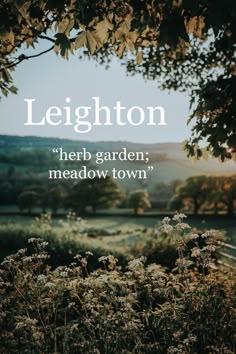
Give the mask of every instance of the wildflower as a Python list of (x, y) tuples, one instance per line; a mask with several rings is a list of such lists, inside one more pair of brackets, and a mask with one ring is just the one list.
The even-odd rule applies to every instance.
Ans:
[(97, 260), (101, 263), (105, 263), (107, 261), (108, 257), (106, 256), (102, 256)]
[(204, 238), (208, 238), (210, 235), (210, 233), (208, 232), (206, 232), (200, 235), (202, 236), (200, 237)]
[(60, 275), (63, 279), (64, 278), (68, 276), (68, 272), (64, 271), (62, 271), (61, 273), (60, 271)]
[(191, 228), (190, 227), (188, 224), (181, 222), (177, 224), (176, 225), (176, 230), (181, 231), (187, 229)]
[(7, 256), (3, 261), (1, 264), (2, 266), (11, 265), (9, 264), (14, 264), (14, 260), (11, 256)]
[(191, 251), (191, 256), (193, 257), (197, 257), (201, 254), (201, 250), (197, 247), (194, 247)]
[(164, 224), (160, 227), (160, 231), (167, 234), (171, 233), (173, 230), (173, 226), (172, 226), (168, 224)]
[(19, 256), (25, 255), (25, 254), (27, 250), (28, 249), (20, 249), (17, 253), (17, 255), (21, 255)]
[(79, 260), (81, 260), (82, 256), (79, 254), (78, 254), (74, 256), (74, 259)]
[(188, 235), (188, 237), (190, 240), (194, 240), (199, 238), (199, 235), (195, 233), (192, 233)]
[(197, 337), (193, 335), (191, 335), (187, 338), (189, 338), (189, 341), (194, 342), (198, 341), (197, 340)]
[(88, 256), (93, 256), (93, 253), (89, 251), (87, 251), (86, 254)]
[(56, 285), (51, 282), (49, 282), (45, 284), (45, 287), (50, 288), (48, 289), (53, 288), (56, 287), (54, 286)]
[(41, 274), (39, 276), (38, 274), (37, 281), (40, 282), (41, 282), (45, 281), (46, 277), (45, 275)]
[(107, 275), (105, 274), (101, 274), (99, 277), (100, 281), (103, 282), (108, 282), (109, 279)]
[(142, 257), (133, 260), (128, 263), (128, 269), (130, 269), (132, 271), (137, 270), (143, 267), (143, 263), (146, 261), (146, 257), (142, 256)]
[(142, 256), (139, 258), (142, 263), (145, 263), (147, 259), (147, 257), (143, 256)]
[(28, 238), (28, 243), (33, 243), (41, 241), (44, 241), (42, 239), (38, 238), (30, 238), (29, 240)]
[(81, 265), (84, 267), (88, 266), (87, 265), (87, 259), (86, 258), (82, 258), (81, 261)]
[(216, 251), (216, 247), (213, 245), (208, 245), (206, 248), (207, 250), (211, 252), (215, 252)]
[(174, 215), (173, 220), (174, 221), (178, 222), (178, 223), (182, 222), (182, 220), (188, 216), (184, 215), (186, 214), (181, 213)]
[(168, 217), (164, 217), (162, 221), (163, 224), (167, 224), (172, 220)]

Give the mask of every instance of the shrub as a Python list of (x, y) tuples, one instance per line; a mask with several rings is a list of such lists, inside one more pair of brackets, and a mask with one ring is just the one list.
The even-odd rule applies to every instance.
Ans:
[(61, 220), (62, 228), (57, 228), (52, 224), (50, 214), (43, 214), (40, 218), (36, 218), (32, 225), (23, 227), (20, 225), (1, 225), (0, 230), (0, 259), (3, 260), (3, 258), (17, 251), (21, 248), (27, 247), (27, 241), (31, 238), (42, 238), (49, 243), (47, 250), (50, 257), (48, 262), (53, 269), (61, 265), (67, 265), (73, 262), (74, 256), (79, 253), (84, 256), (87, 250), (93, 251), (93, 257), (91, 257), (89, 265), (89, 271), (93, 270), (99, 267), (98, 258), (104, 255), (112, 254), (119, 259), (120, 264), (125, 265), (128, 259), (128, 255), (124, 252), (123, 253), (113, 250), (101, 245), (101, 243), (96, 243), (96, 240), (90, 241), (86, 235), (83, 221), (71, 213), (68, 216), (66, 221)]

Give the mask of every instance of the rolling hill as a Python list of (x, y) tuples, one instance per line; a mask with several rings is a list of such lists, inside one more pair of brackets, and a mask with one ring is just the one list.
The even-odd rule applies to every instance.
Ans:
[[(124, 179), (119, 181), (125, 192), (137, 188), (148, 188), (148, 190), (153, 191), (157, 183), (168, 183), (174, 180), (183, 180), (191, 176), (198, 175), (230, 175), (236, 173), (235, 163), (231, 161), (223, 164), (218, 161), (213, 159), (194, 162), (188, 159), (185, 153), (182, 149), (180, 143), (166, 143), (146, 144), (134, 143), (122, 141), (102, 141), (98, 142), (82, 141), (78, 141), (55, 138), (49, 138), (25, 136), (12, 136), (0, 135), (0, 172), (6, 171), (10, 167), (14, 167), (25, 172), (32, 172), (44, 174), (48, 173), (48, 169), (80, 169), (84, 162), (72, 161), (68, 161), (64, 162), (58, 161), (58, 156), (52, 153), (53, 148), (57, 148), (61, 147), (66, 152), (74, 151), (75, 152), (80, 151), (84, 148), (91, 153), (92, 157), (88, 164), (88, 168), (93, 169), (103, 169), (111, 171), (113, 167), (124, 170), (137, 170), (142, 169), (147, 170), (148, 165), (153, 166), (153, 171), (147, 174), (148, 180)], [(101, 165), (97, 165), (94, 158), (97, 151), (120, 152), (124, 147), (130, 152), (132, 151), (147, 152), (149, 157), (149, 163), (137, 161), (106, 161)]]

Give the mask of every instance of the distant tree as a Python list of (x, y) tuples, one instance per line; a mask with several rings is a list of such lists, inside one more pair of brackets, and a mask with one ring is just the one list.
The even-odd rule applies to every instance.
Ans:
[(85, 212), (87, 207), (91, 207), (94, 214), (98, 208), (110, 208), (115, 206), (122, 199), (123, 195), (119, 186), (111, 177), (103, 178), (99, 178), (97, 177), (93, 179), (84, 179), (79, 182), (73, 187), (68, 196), (66, 202), (66, 206), (74, 209), (80, 212)]
[(24, 193), (25, 191), (29, 191), (36, 192), (38, 195), (38, 204), (42, 209), (42, 213), (46, 213), (46, 210), (48, 206), (48, 193), (46, 185), (43, 185), (45, 184), (41, 182), (40, 184), (31, 184), (27, 186), (24, 189)]
[(212, 183), (214, 184), (214, 188), (211, 193), (209, 198), (212, 203), (213, 201), (214, 208), (217, 213), (218, 210), (221, 205), (225, 206), (228, 215), (233, 215), (235, 210), (236, 198), (236, 175), (232, 175), (234, 176), (224, 176), (216, 177), (212, 179)]
[(14, 189), (11, 183), (7, 181), (2, 181), (4, 182), (0, 183), (1, 199), (0, 203), (2, 204), (0, 205), (9, 205), (13, 203), (15, 198), (14, 191)]
[(179, 186), (182, 182), (183, 181), (177, 179), (167, 183), (161, 182), (157, 183), (155, 187), (155, 191), (152, 191), (151, 199), (152, 201), (152, 205), (158, 208), (164, 208), (168, 207), (171, 199), (175, 193), (177, 186)]
[(180, 207), (187, 206), (189, 209), (193, 204), (193, 213), (196, 214), (199, 212), (200, 207), (202, 207), (209, 197), (212, 190), (212, 188), (209, 184), (209, 178), (206, 176), (197, 176), (193, 177), (190, 177), (182, 184), (176, 189), (176, 193), (171, 202), (170, 207), (176, 209), (176, 206)]
[(136, 190), (132, 192), (131, 192), (128, 199), (128, 203), (129, 207), (133, 208), (135, 214), (137, 215), (139, 212), (145, 210), (143, 209), (150, 208), (151, 206), (151, 204), (149, 200), (148, 192), (144, 190)]
[[(64, 203), (65, 193), (61, 186), (56, 186), (52, 188), (47, 192), (47, 197), (48, 206), (51, 208), (52, 212), (56, 213), (58, 209), (58, 208), (62, 207)], [(44, 196), (44, 200), (45, 198), (46, 196)]]
[(15, 168), (14, 166), (10, 166), (8, 169), (7, 174), (7, 180), (12, 181), (14, 181), (15, 173)]
[(25, 191), (20, 194), (17, 199), (17, 203), (21, 211), (27, 209), (29, 213), (31, 213), (34, 206), (38, 205), (39, 198), (39, 194), (33, 191)]
[(168, 204), (168, 209), (176, 211), (180, 211), (182, 209), (183, 205), (183, 200), (182, 196), (178, 194), (174, 194), (170, 200)]

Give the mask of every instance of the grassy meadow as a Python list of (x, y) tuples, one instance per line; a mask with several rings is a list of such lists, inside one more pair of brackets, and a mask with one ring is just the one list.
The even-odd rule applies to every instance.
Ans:
[[(230, 163), (223, 172), (218, 162), (193, 164), (184, 157), (178, 144), (161, 144), (135, 147), (141, 150), (148, 148), (155, 170), (147, 181), (122, 180), (119, 185), (127, 199), (116, 208), (99, 206), (93, 210), (91, 203), (82, 212), (71, 212), (80, 206), (77, 202), (84, 194), (72, 194), (78, 192), (70, 181), (62, 181), (59, 186), (56, 181), (48, 181), (47, 172), (48, 168), (81, 168), (76, 164), (60, 164), (50, 157), (50, 149), (63, 141), (56, 139), (2, 137), (0, 148), (1, 203), (0, 212), (0, 352), (8, 354), (23, 353), (44, 354), (120, 354), (213, 353), (234, 353), (236, 347), (234, 333), (236, 323), (235, 312), (235, 266), (233, 258), (225, 260), (219, 252), (225, 251), (219, 240), (236, 246), (236, 230), (235, 215), (228, 215), (225, 206), (214, 204), (215, 209), (202, 208), (201, 213), (193, 213), (193, 209), (189, 208), (188, 217), (168, 209), (168, 202), (174, 192), (175, 180), (182, 180), (191, 176), (210, 175), (230, 175), (234, 172)], [(140, 215), (135, 215), (135, 208), (127, 208), (128, 195), (135, 189), (149, 191), (142, 196), (149, 196), (152, 204), (157, 203), (153, 208), (141, 208)], [(119, 149), (124, 144), (87, 143), (87, 148), (94, 153), (99, 150)], [(25, 196), (37, 196), (30, 208), (19, 202), (18, 195)], [(124, 169), (143, 168), (140, 164), (126, 162), (116, 164)], [(64, 148), (76, 151), (80, 146), (73, 142), (63, 140)], [(66, 200), (64, 191), (71, 197), (74, 207), (62, 203)], [(111, 169), (112, 163), (104, 163), (103, 168)], [(15, 142), (19, 143), (19, 152), (15, 152)], [(234, 249), (226, 251), (234, 258)], [(92, 195), (88, 193), (84, 199), (85, 203)], [(113, 196), (108, 193), (107, 202)], [(42, 213), (43, 208), (51, 213)], [(98, 196), (96, 187), (93, 192)], [(221, 262), (226, 260), (227, 266)], [(129, 148), (134, 149), (132, 143)]]
[[(129, 248), (145, 241), (146, 236), (154, 234), (156, 229), (160, 226), (163, 217), (152, 211), (152, 212), (137, 216), (132, 215), (132, 210), (127, 209), (123, 216), (114, 214), (115, 212), (120, 213), (120, 210), (113, 210), (113, 216), (99, 216), (82, 217), (81, 222), (85, 231), (81, 237), (75, 229), (80, 225), (76, 219), (70, 220), (64, 215), (55, 217), (50, 221), (51, 226), (56, 237), (62, 238), (69, 230), (74, 229), (74, 233), (72, 233), (72, 238), (75, 243), (78, 242), (85, 245), (88, 249), (96, 247), (104, 248), (113, 252), (119, 251), (121, 254), (124, 250), (126, 253)], [(211, 229), (215, 229), (221, 231), (225, 236), (225, 241), (236, 246), (236, 231), (235, 218), (223, 215), (220, 216), (208, 215), (203, 216), (188, 216), (188, 222), (194, 229), (203, 231)], [(17, 214), (19, 215), (0, 215), (0, 231), (2, 228), (13, 227), (20, 231), (26, 230), (30, 230), (32, 224), (35, 225), (35, 221), (39, 217)], [(4, 251), (3, 255), (8, 255)], [(9, 255), (11, 250), (8, 249)], [(16, 251), (14, 248), (12, 251)]]

